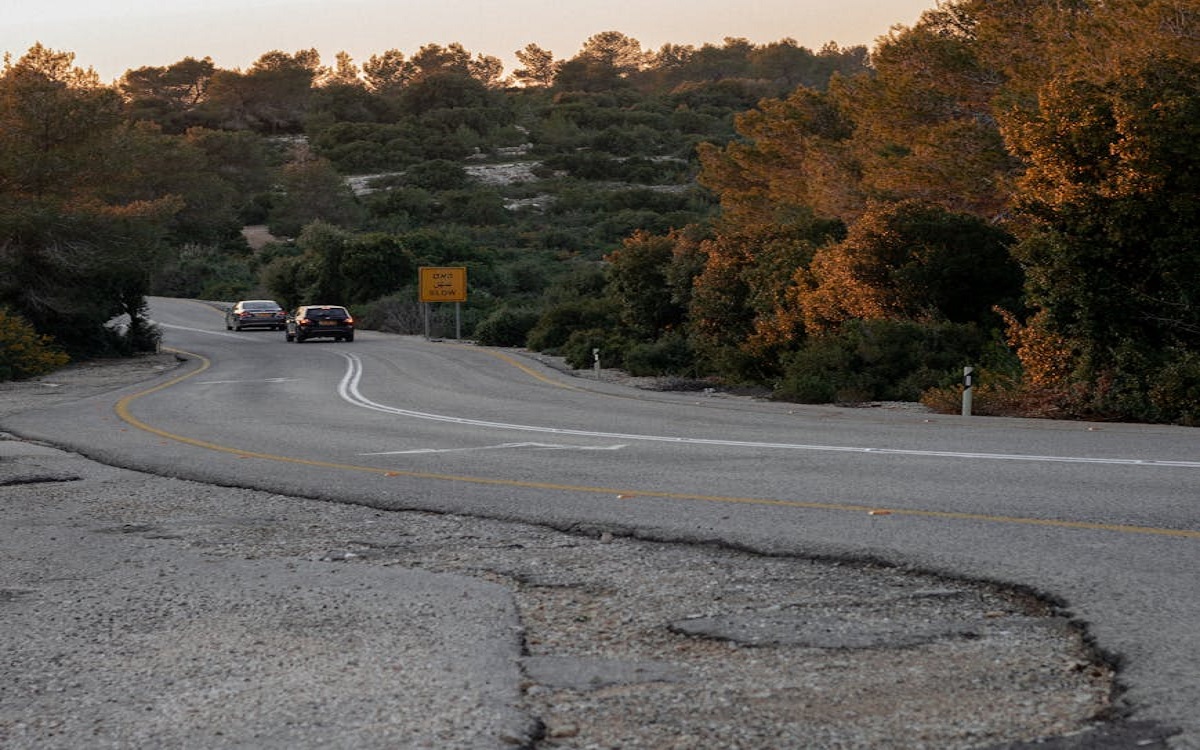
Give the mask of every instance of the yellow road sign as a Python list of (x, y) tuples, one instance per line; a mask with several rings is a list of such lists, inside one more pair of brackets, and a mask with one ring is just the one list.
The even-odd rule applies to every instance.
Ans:
[(421, 302), (463, 302), (467, 300), (466, 283), (466, 267), (419, 267), (419, 293)]

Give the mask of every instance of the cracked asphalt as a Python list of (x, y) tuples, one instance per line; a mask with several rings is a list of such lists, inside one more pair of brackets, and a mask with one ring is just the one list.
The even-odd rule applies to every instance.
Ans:
[[(7, 748), (147, 747), (566, 748), (1093, 748), (1165, 747), (1166, 729), (1121, 724), (1115, 672), (1054, 604), (1020, 591), (848, 561), (763, 556), (733, 549), (616, 537), (602, 528), (555, 529), (457, 516), (379, 510), (160, 477), (104, 466), (70, 453), (6, 436), (0, 442), (0, 499), (7, 523), (0, 527), (0, 746)], [(0, 386), (0, 416), (154, 376), (172, 363), (161, 357), (59, 374), (54, 383), (11, 383)]]

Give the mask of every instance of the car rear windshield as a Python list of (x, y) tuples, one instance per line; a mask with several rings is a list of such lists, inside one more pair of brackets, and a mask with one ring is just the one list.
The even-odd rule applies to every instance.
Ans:
[(330, 308), (326, 309), (316, 308), (310, 308), (307, 312), (308, 318), (321, 319), (344, 319), (349, 317), (347, 311), (342, 308)]
[(248, 302), (243, 304), (243, 309), (247, 310), (270, 311), (274, 311), (280, 309), (279, 305), (268, 302)]

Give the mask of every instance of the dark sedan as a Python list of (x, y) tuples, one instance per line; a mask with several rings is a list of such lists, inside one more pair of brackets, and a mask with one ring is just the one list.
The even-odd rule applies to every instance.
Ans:
[(267, 328), (273, 330), (282, 330), (286, 323), (286, 312), (275, 300), (243, 300), (237, 302), (226, 312), (225, 319), (226, 330), (234, 330), (239, 331), (249, 328)]
[(354, 340), (354, 319), (345, 307), (333, 305), (308, 305), (299, 307), (287, 317), (285, 340), (301, 343), (308, 339), (321, 337), (350, 342)]

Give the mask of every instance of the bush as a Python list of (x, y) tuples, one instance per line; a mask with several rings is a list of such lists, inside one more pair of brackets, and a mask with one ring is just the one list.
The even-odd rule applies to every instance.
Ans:
[(451, 190), (440, 193), (439, 197), (443, 208), (441, 218), (447, 222), (472, 226), (497, 226), (509, 223), (512, 217), (505, 207), (503, 197), (495, 190), (484, 188), (465, 190)]
[(256, 283), (246, 257), (218, 246), (189, 243), (178, 248), (174, 256), (154, 271), (151, 283), (151, 293), (162, 296), (198, 298), (211, 300), (237, 299), (254, 289)]
[(827, 403), (838, 400), (839, 388), (844, 388), (847, 380), (847, 375), (853, 368), (852, 359), (843, 342), (832, 339), (819, 339), (810, 342), (804, 349), (796, 353), (785, 365), (785, 374), (775, 389), (775, 397), (781, 400), (803, 403)]
[(444, 159), (435, 159), (413, 165), (406, 171), (405, 180), (408, 185), (430, 191), (440, 191), (462, 189), (468, 186), (469, 180), (465, 168), (457, 162)]
[(527, 344), (531, 349), (548, 353), (557, 353), (564, 347), (574, 332), (579, 331), (611, 329), (616, 326), (618, 319), (618, 311), (615, 302), (601, 298), (585, 298), (561, 302), (548, 309), (529, 332)]
[(692, 376), (696, 374), (696, 356), (684, 335), (677, 333), (671, 333), (652, 343), (641, 343), (630, 346), (624, 355), (624, 367), (632, 376), (663, 376), (667, 375)]
[(836, 334), (810, 340), (805, 347), (786, 359), (784, 374), (776, 389), (775, 398), (806, 403), (855, 402), (878, 400), (916, 401), (927, 389), (948, 386), (960, 379), (962, 365), (979, 362), (986, 348), (987, 340), (975, 325), (967, 324), (922, 324), (906, 321), (853, 321)]
[(1109, 353), (1114, 364), (1095, 373), (1088, 373), (1076, 389), (1071, 404), (1076, 416), (1091, 419), (1194, 425), (1200, 422), (1200, 355), (1193, 351), (1171, 348), (1155, 351), (1136, 343), (1128, 342)]
[(371, 217), (377, 220), (392, 219), (390, 226), (405, 228), (420, 226), (432, 220), (437, 214), (437, 203), (432, 193), (422, 188), (406, 187), (399, 187), (369, 194), (365, 197), (364, 202)]
[(1165, 367), (1157, 373), (1148, 397), (1162, 420), (1190, 426), (1200, 426), (1200, 353), (1193, 351), (1179, 352)]
[[(1061, 391), (1040, 387), (1032, 387), (1022, 384), (1021, 379), (1011, 374), (984, 369), (977, 369), (972, 376), (972, 414), (986, 416), (1052, 417), (1064, 415), (1064, 395)], [(959, 383), (929, 388), (920, 395), (920, 402), (935, 412), (949, 414), (959, 414), (962, 406), (963, 384)]]
[(626, 342), (619, 336), (606, 329), (593, 328), (573, 331), (562, 347), (561, 353), (569, 366), (575, 369), (589, 369), (595, 366), (595, 350), (599, 350), (602, 368), (622, 368), (624, 364), (623, 353)]
[(621, 179), (623, 169), (620, 160), (606, 154), (590, 151), (580, 151), (571, 153), (555, 155), (544, 161), (545, 166), (557, 170), (564, 171), (574, 178), (582, 180), (617, 180)]
[(391, 295), (355, 307), (353, 312), (358, 328), (407, 335), (424, 333), (424, 318), (415, 287), (410, 286)]
[[(1200, 426), (1200, 353), (1168, 350), (1163, 364), (1139, 376), (1106, 372), (1090, 380), (1063, 378), (1055, 382), (1031, 378), (1027, 370), (1021, 378), (1004, 372), (982, 371), (975, 379), (972, 413), (980, 415), (1037, 418), (1115, 420)], [(958, 413), (961, 407), (961, 385), (930, 389), (921, 395), (921, 402), (935, 411), (946, 413)]]
[(475, 328), (474, 337), (478, 343), (490, 346), (525, 346), (529, 332), (538, 321), (541, 313), (531, 308), (502, 307), (494, 311), (482, 320)]
[(26, 379), (51, 372), (69, 363), (69, 356), (53, 343), (52, 337), (38, 334), (30, 323), (22, 317), (0, 306), (0, 381)]
[(110, 321), (103, 327), (93, 351), (98, 356), (112, 356), (129, 357), (140, 353), (157, 351), (161, 343), (162, 333), (160, 328), (145, 317), (145, 309), (139, 312), (136, 325), (132, 325), (129, 315), (119, 316)]

